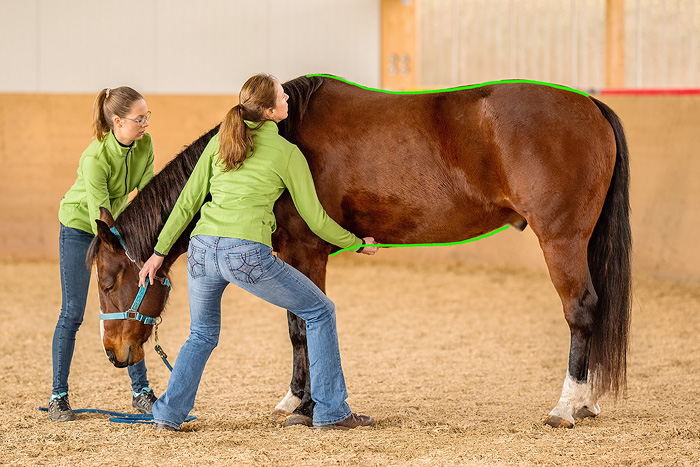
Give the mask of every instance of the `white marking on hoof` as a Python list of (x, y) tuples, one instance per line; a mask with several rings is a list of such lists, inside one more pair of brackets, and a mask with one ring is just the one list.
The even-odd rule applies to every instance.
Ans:
[[(550, 416), (558, 417), (569, 422), (573, 426), (575, 422), (574, 415), (579, 409), (587, 405), (591, 402), (591, 393), (589, 384), (585, 383), (584, 384), (576, 382), (567, 372), (567, 376), (564, 382), (560, 399), (558, 403), (550, 413)], [(592, 406), (597, 406), (597, 404), (592, 404)]]
[(301, 399), (293, 395), (293, 394), (290, 388), (286, 395), (282, 400), (275, 408), (277, 410), (287, 411), (285, 412), (291, 413), (298, 407), (301, 402)]

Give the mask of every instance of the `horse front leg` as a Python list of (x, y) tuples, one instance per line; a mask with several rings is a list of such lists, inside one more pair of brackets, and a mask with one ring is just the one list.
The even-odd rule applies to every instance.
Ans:
[[(288, 311), (289, 334), (293, 350), (293, 372), (291, 382), (287, 394), (275, 408), (271, 418), (285, 426), (300, 425), (312, 426), (314, 402), (311, 397), (305, 321)], [(279, 258), (304, 274), (325, 293), (326, 268), (330, 246), (315, 236), (313, 239), (304, 239), (297, 242), (285, 241), (279, 252)]]
[(305, 394), (310, 392), (307, 386), (309, 379), (308, 370), (309, 366), (306, 343), (306, 331), (305, 322), (292, 313), (287, 311), (289, 334), (293, 350), (293, 371), (291, 383), (287, 393), (283, 399), (278, 403), (270, 417), (272, 421), (283, 424), (291, 414), (299, 407), (300, 413), (311, 418), (313, 406), (306, 401), (302, 405), (302, 400)]

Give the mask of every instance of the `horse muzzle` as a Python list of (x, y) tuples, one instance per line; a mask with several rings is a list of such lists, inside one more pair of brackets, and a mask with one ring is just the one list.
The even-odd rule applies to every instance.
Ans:
[(120, 368), (124, 368), (137, 363), (142, 359), (136, 360), (131, 346), (130, 345), (125, 360), (121, 361), (117, 358), (116, 353), (111, 349), (105, 349), (105, 353), (109, 360), (115, 367)]

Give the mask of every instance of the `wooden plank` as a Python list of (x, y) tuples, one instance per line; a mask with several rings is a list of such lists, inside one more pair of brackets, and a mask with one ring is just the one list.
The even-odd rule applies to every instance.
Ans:
[(624, 0), (606, 0), (606, 82), (606, 87), (617, 88), (624, 87)]
[(416, 46), (416, 4), (418, 0), (382, 0), (381, 5), (381, 82), (384, 89), (401, 91), (414, 89), (417, 81), (416, 76), (417, 65)]

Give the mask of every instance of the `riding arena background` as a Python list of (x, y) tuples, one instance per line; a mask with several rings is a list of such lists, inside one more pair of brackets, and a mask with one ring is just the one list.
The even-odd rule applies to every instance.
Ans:
[[(700, 342), (700, 249), (697, 245), (700, 228), (700, 0), (415, 0), (95, 1), (0, 0), (0, 315), (0, 459), (7, 465), (199, 465), (547, 465), (574, 462), (580, 465), (698, 465), (700, 461)], [(377, 427), (341, 433), (317, 433), (304, 427), (282, 428), (267, 417), (287, 389), (292, 369), (285, 313), (230, 286), (224, 296), (222, 338), (207, 367), (193, 413), (199, 417), (180, 433), (158, 433), (149, 426), (112, 424), (102, 415), (80, 415), (74, 423), (52, 423), (36, 408), (46, 405), (51, 388), (51, 338), (60, 307), (57, 203), (75, 179), (78, 158), (89, 142), (93, 98), (101, 88), (129, 85), (143, 93), (153, 114), (149, 130), (155, 142), (157, 172), (183, 147), (221, 121), (248, 75), (268, 71), (283, 81), (309, 73), (330, 73), (370, 87), (398, 90), (423, 90), (514, 78), (553, 82), (589, 92), (612, 107), (624, 123), (630, 149), (634, 289), (627, 394), (617, 401), (603, 400), (601, 416), (578, 423), (573, 430), (553, 430), (541, 422), (557, 401), (566, 366), (569, 332), (534, 233), (510, 229), (477, 242), (456, 246), (382, 250), (373, 258), (343, 252), (328, 262), (328, 293), (337, 305), (340, 345), (352, 409), (375, 416)], [(97, 296), (94, 278), (84, 323), (79, 334), (70, 379), (72, 406), (130, 411), (128, 376), (107, 361), (100, 343)], [(184, 261), (174, 266), (174, 287), (159, 338), (173, 361), (188, 335), (189, 319)], [(147, 342), (147, 358), (152, 387), (161, 395), (170, 376)]]

